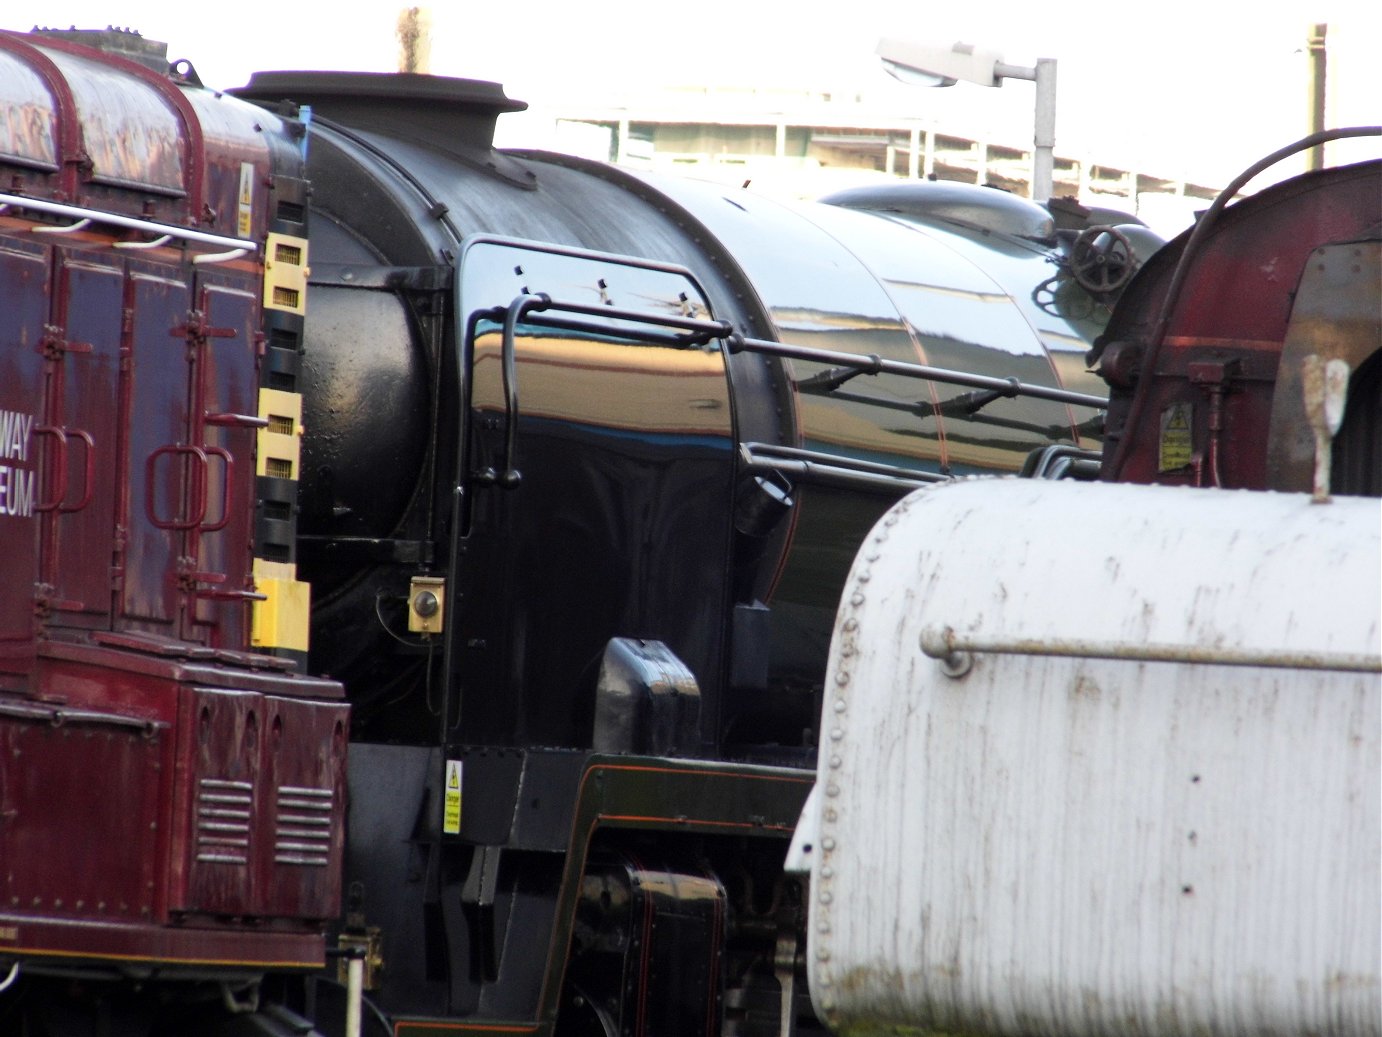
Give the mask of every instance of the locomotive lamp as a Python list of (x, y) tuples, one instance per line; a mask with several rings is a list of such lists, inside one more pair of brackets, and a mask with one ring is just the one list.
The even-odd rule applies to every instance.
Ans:
[(1040, 57), (1033, 67), (1006, 64), (998, 53), (958, 42), (948, 47), (884, 38), (880, 40), (876, 51), (888, 72), (901, 81), (915, 85), (938, 87), (951, 86), (960, 80), (990, 87), (1000, 87), (1004, 79), (1033, 80), (1036, 89), (1032, 189), (1032, 200), (1042, 204), (1048, 202), (1052, 194), (1056, 98), (1056, 60)]
[(443, 630), (445, 583), (443, 578), (418, 576), (411, 579), (409, 598), (409, 631), (416, 633), (439, 633)]

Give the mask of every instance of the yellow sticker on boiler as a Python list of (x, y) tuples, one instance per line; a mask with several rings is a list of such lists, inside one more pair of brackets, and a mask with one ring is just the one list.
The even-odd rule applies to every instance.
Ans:
[(1190, 403), (1178, 402), (1167, 406), (1161, 413), (1158, 470), (1164, 472), (1185, 468), (1191, 464), (1193, 455), (1192, 430), (1193, 407)]
[(444, 834), (455, 835), (460, 834), (462, 803), (462, 760), (447, 760), (444, 794), (443, 829)]

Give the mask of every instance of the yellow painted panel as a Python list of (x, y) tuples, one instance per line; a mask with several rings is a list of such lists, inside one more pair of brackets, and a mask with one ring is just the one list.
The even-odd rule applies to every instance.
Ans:
[(254, 575), (257, 590), (266, 596), (266, 600), (254, 602), (252, 613), (251, 644), (256, 647), (267, 648), (281, 648), (306, 652), (309, 644), (310, 585), (296, 579), (296, 566), (290, 563), (274, 562), (256, 558), (254, 562)]
[(298, 478), (300, 458), (302, 399), (300, 394), (265, 388), (259, 393), (259, 417), (267, 419), (270, 424), (258, 431), (256, 475), (292, 479)]
[(304, 238), (274, 233), (269, 233), (265, 250), (264, 308), (305, 315), (308, 276), (310, 272), (308, 265), (308, 241)]

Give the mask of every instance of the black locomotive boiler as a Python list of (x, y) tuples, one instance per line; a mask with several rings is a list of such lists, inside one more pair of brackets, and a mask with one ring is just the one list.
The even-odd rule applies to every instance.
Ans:
[[(1078, 472), (1095, 456), (1102, 396), (1083, 359), (1123, 278), (1103, 255), (1094, 280), (1072, 260), (1109, 241), (1130, 276), (1138, 233), (1084, 228), (1078, 206), (1057, 213), (992, 190), (955, 184), (901, 184), (807, 206), (553, 154), (494, 150), (495, 119), (523, 107), (492, 84), (424, 76), (288, 72), (260, 74), (216, 103), (301, 148), (310, 187), (278, 207), (305, 228), (302, 336), (286, 335), (267, 295), (257, 364), (262, 387), (290, 386), (302, 396), (297, 497), (262, 479), (242, 506), (259, 517), (254, 529), (287, 531), (272, 553), (311, 586), (310, 645), (259, 646), (343, 687), (351, 707), (341, 913), (320, 926), (364, 995), (347, 997), (335, 971), (218, 964), (242, 993), (207, 1006), (194, 1032), (338, 1033), (362, 1009), (364, 1033), (773, 1034), (814, 1028), (804, 984), (805, 908), (781, 863), (829, 730), (818, 729), (826, 651), (846, 572), (865, 531), (904, 492), (926, 482), (1032, 464)], [(39, 969), (0, 942), (0, 962), (19, 966), (0, 1004), (41, 1034), (55, 987), (87, 1002), (93, 1032), (180, 1033), (164, 1009), (167, 989), (208, 979), (185, 962), (133, 976), (99, 952)], [(109, 77), (132, 75), (123, 60), (104, 57)], [(177, 88), (201, 93), (185, 65)], [(256, 591), (236, 607), (264, 610)]]
[[(304, 361), (305, 441), (298, 562), (314, 589), (312, 670), (344, 680), (352, 698), (351, 825), (346, 875), (354, 921), (382, 933), (381, 1009), (406, 1017), (483, 1019), (595, 1033), (775, 1033), (804, 946), (800, 905), (779, 868), (815, 753), (824, 655), (844, 573), (857, 542), (889, 502), (914, 484), (968, 472), (1018, 468), (1034, 447), (1087, 445), (1098, 401), (1082, 358), (1107, 309), (1063, 272), (1050, 214), (1017, 198), (961, 185), (924, 185), (855, 203), (899, 212), (784, 206), (745, 192), (648, 177), (564, 156), (494, 152), (494, 119), (519, 107), (493, 85), (408, 76), (258, 74), (240, 96), (311, 112), (307, 146), (312, 195), (311, 307)], [(998, 381), (998, 389), (884, 372), (886, 363), (958, 369)]]

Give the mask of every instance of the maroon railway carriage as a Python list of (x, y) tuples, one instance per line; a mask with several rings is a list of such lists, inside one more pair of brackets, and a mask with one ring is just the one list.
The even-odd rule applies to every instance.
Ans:
[(230, 98), (187, 89), (131, 60), (95, 57), (83, 47), (0, 32), (0, 83), (22, 100), (0, 112), (0, 301), (0, 658), (0, 961), (20, 961), (28, 977), (48, 972), (65, 982), (159, 966), (164, 976), (186, 975), (182, 993), (233, 991), (235, 978), (271, 967), (317, 967), (324, 959), (323, 923), (339, 906), (347, 710), (338, 684), (294, 673), (294, 655), (305, 649), (306, 589), (294, 579), (293, 524), (300, 408), (295, 390), (306, 268), (302, 159), (292, 126)]

